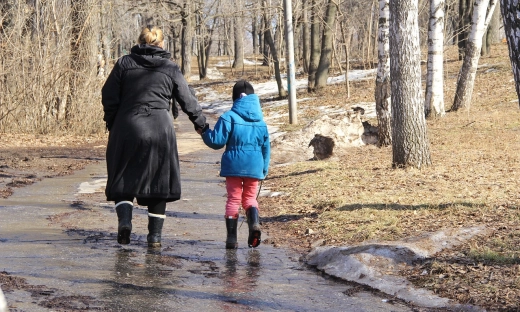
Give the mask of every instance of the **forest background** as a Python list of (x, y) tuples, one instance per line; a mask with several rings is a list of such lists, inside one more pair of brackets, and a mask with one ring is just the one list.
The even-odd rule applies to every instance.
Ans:
[[(327, 162), (303, 162), (274, 169), (265, 185), (288, 193), (286, 197), (264, 199), (266, 227), (273, 234), (271, 244), (288, 244), (305, 252), (315, 243), (344, 245), (375, 240), (392, 240), (449, 227), (483, 225), (491, 230), (452, 250), (445, 251), (402, 272), (420, 286), (429, 288), (444, 296), (498, 310), (516, 310), (520, 299), (520, 223), (518, 188), (519, 160), (513, 152), (518, 142), (518, 102), (500, 15), (500, 7), (496, 7), (490, 17), (478, 55), (482, 64), (476, 68), (475, 95), (470, 98), (471, 106), (447, 110), (423, 120), (428, 130), (427, 140), (420, 143), (431, 148), (431, 161), (419, 170), (413, 167), (396, 169), (391, 143), (350, 150), (347, 156)], [(189, 1), (7, 0), (0, 3), (0, 127), (4, 166), (29, 171), (38, 158), (26, 150), (16, 150), (17, 138), (35, 137), (46, 146), (78, 147), (78, 141), (85, 148), (80, 154), (84, 155), (106, 136), (100, 105), (100, 89), (115, 60), (128, 52), (142, 26), (157, 25), (166, 31), (166, 46), (190, 83), (217, 85), (219, 81), (208, 81), (208, 74), (216, 62), (228, 60), (229, 67), (218, 68), (225, 76), (221, 82), (243, 78), (258, 82), (275, 79), (288, 69), (283, 3), (276, 0), (250, 1), (242, 0)], [(314, 75), (344, 74), (350, 69), (369, 69), (379, 67), (381, 60), (381, 26), (388, 22), (381, 18), (381, 1), (293, 0), (294, 52), (298, 77), (309, 77), (309, 88), (298, 95), (319, 97), (314, 106), (354, 105), (361, 101), (377, 101), (377, 81), (359, 82), (338, 86), (319, 85), (319, 78), (312, 78), (313, 61), (328, 53), (326, 68), (318, 71), (319, 63), (314, 64)], [(479, 4), (488, 8), (497, 1), (450, 0), (443, 2), (443, 101), (456, 103), (456, 91), (473, 25), (474, 8)], [(432, 1), (396, 1), (395, 5), (411, 4), (417, 18), (416, 34), (422, 75), (417, 94), (422, 97), (426, 79)], [(284, 120), (284, 131), (296, 131), (319, 116), (315, 108), (304, 105), (298, 125), (291, 125), (288, 119)], [(40, 177), (22, 174), (11, 181), (11, 187), (21, 186)], [(64, 161), (69, 170), (44, 169), (48, 175), (63, 174), (81, 167)], [(280, 88), (278, 98), (285, 98), (284, 89)], [(1, 193), (9, 196), (8, 186)], [(423, 100), (419, 106), (425, 113)]]

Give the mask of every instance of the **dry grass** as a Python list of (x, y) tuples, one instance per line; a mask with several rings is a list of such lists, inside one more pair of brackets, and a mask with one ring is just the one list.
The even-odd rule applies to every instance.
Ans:
[[(491, 310), (506, 309), (520, 309), (520, 197), (519, 193), (520, 167), (520, 156), (515, 152), (518, 147), (520, 130), (520, 112), (514, 87), (506, 45), (493, 47), (493, 56), (481, 59), (480, 64), (487, 64), (479, 69), (475, 86), (472, 106), (469, 111), (448, 113), (445, 118), (428, 121), (433, 166), (421, 169), (391, 169), (391, 148), (378, 148), (371, 146), (349, 149), (338, 154), (336, 160), (303, 162), (272, 168), (263, 186), (285, 193), (282, 197), (261, 198), (265, 226), (273, 244), (294, 246), (304, 251), (309, 249), (312, 243), (322, 239), (326, 245), (349, 245), (371, 240), (393, 240), (450, 227), (484, 225), (491, 229), (491, 235), (472, 239), (455, 250), (446, 250), (404, 272), (416, 285), (429, 288), (444, 296), (483, 306)], [(448, 51), (445, 106), (451, 106), (460, 62), (455, 57), (454, 51)], [(341, 87), (333, 86), (319, 96), (319, 105), (337, 105), (338, 100), (345, 97)], [(353, 85), (351, 101), (367, 101), (373, 93), (373, 83)]]

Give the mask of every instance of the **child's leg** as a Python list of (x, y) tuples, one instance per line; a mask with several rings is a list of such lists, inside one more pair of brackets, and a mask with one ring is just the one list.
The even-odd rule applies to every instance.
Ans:
[(255, 207), (258, 208), (257, 195), (259, 181), (258, 179), (250, 178), (242, 178), (243, 182), (242, 205), (243, 208), (247, 210), (251, 207)]
[(238, 213), (242, 196), (242, 179), (238, 177), (226, 177), (226, 183), (227, 197), (225, 217), (226, 227), (227, 232), (226, 245), (226, 249), (236, 249), (238, 246), (237, 236), (238, 222)]
[(228, 218), (228, 216), (237, 216), (238, 214), (242, 196), (242, 178), (238, 177), (226, 177), (226, 182), (227, 198), (225, 210), (225, 214)]
[(261, 241), (261, 232), (259, 220), (259, 212), (257, 198), (256, 200), (259, 181), (257, 179), (247, 178), (243, 178), (244, 184), (243, 188), (242, 201), (242, 205), (246, 211), (247, 220), (249, 229), (248, 244), (249, 247), (258, 247)]

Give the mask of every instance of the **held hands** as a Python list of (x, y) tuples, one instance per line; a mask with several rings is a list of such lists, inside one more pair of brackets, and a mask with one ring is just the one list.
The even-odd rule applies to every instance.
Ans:
[(200, 135), (202, 135), (205, 131), (209, 129), (209, 125), (207, 122), (203, 128), (200, 128), (196, 129), (196, 132)]

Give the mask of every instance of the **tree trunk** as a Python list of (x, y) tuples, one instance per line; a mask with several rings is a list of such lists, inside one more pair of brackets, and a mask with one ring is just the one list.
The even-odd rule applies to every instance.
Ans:
[(309, 67), (308, 78), (308, 91), (313, 92), (315, 88), (316, 78), (316, 74), (319, 62), (320, 54), (320, 28), (319, 19), (317, 15), (316, 8), (316, 0), (312, 0), (311, 28), (310, 41), (311, 46)]
[(419, 168), (431, 165), (431, 158), (422, 98), (421, 93), (421, 71), (420, 62), (421, 58), (420, 49), (418, 19), (418, 9), (417, 0), (390, 0), (390, 36), (389, 40), (390, 52), (391, 105), (392, 117), (392, 147), (393, 157), (392, 164), (394, 168), (407, 167)]
[(308, 74), (309, 68), (309, 31), (308, 26), (309, 28), (308, 17), (308, 1), (310, 0), (303, 0), (302, 6), (303, 5), (302, 11), (303, 17), (303, 21), (301, 25), (302, 29), (302, 52), (303, 68), (303, 72)]
[(376, 4), (376, 0), (373, 0), (372, 4), (371, 5), (370, 14), (367, 23), (368, 27), (367, 42), (367, 56), (366, 63), (370, 64), (369, 65), (369, 68), (372, 68), (372, 52), (371, 48), (372, 30)]
[(491, 45), (499, 43), (500, 39), (500, 4), (498, 0), (490, 21), (488, 28), (483, 37), (483, 42), (481, 56), (490, 56), (491, 52)]
[[(278, 57), (275, 46), (274, 41), (271, 34), (271, 29), (267, 28), (264, 35), (266, 40), (269, 45), (271, 54), (273, 58), (273, 60), (275, 71), (275, 76), (277, 83), (279, 95), (280, 98), (283, 98), (287, 96), (287, 93), (283, 86), (280, 69)], [(268, 15), (266, 11), (267, 5), (266, 0), (263, 0), (264, 10), (264, 24), (269, 26), (269, 19)]]
[(375, 90), (376, 110), (378, 125), (378, 146), (382, 147), (392, 145), (391, 134), (391, 102), (390, 69), (389, 40), (389, 23), (390, 17), (389, 4), (389, 0), (379, 0), (379, 14), (378, 37), (378, 64)]
[[(276, 53), (276, 58), (280, 61), (285, 59), (282, 57), (283, 47), (284, 40), (282, 39), (283, 29), (283, 24), (282, 17), (281, 15), (277, 18), (277, 22), (274, 34), (274, 44), (275, 48), (276, 49), (271, 52), (274, 54)], [(281, 69), (284, 66), (280, 66)]]
[(337, 5), (333, 0), (329, 0), (326, 16), (325, 25), (324, 25), (320, 59), (316, 73), (316, 79), (315, 88), (321, 88), (327, 85), (328, 73), (331, 62), (332, 51), (333, 31), (335, 28), (336, 15), (337, 9)]
[(270, 46), (267, 37), (268, 37), (267, 33), (269, 32), (269, 36), (272, 41), (271, 33), (270, 28), (271, 30), (271, 26), (269, 22), (269, 16), (265, 16), (267, 15), (267, 10), (264, 6), (264, 8), (263, 15), (264, 13), (263, 23), (264, 27), (263, 28), (263, 36), (264, 40), (263, 47), (263, 66), (270, 66), (269, 61), (271, 52), (269, 49)]
[(459, 0), (459, 26), (457, 32), (457, 39), (459, 51), (459, 60), (463, 60), (465, 52), (466, 44), (470, 26), (471, 20), (472, 4), (472, 0)]
[(193, 19), (191, 7), (192, 3), (190, 0), (186, 0), (184, 4), (184, 11), (180, 14), (182, 14), (182, 22), (183, 26), (182, 33), (181, 56), (182, 60), (181, 67), (181, 71), (183, 75), (188, 82), (191, 80), (191, 68), (192, 44), (193, 32), (193, 24), (192, 19)]
[(258, 44), (259, 42), (258, 50), (258, 54), (263, 55), (264, 51), (264, 46), (265, 42), (264, 38), (263, 23), (262, 19), (261, 18), (259, 21), (260, 30), (259, 28), (258, 37)]
[(346, 62), (345, 71), (345, 83), (347, 94), (347, 98), (350, 98), (350, 87), (348, 73), (349, 75), (350, 63), (350, 56), (349, 54), (351, 38), (351, 34), (352, 30), (349, 30), (348, 34), (346, 36), (345, 33), (345, 26), (343, 20), (340, 27), (345, 48), (345, 64)]
[[(455, 111), (464, 108), (469, 110), (471, 101), (477, 68), (478, 63), (481, 51), (483, 34), (486, 30), (494, 10), (497, 0), (476, 0), (473, 14), (471, 31), (467, 41), (465, 54), (462, 66), (459, 73), (454, 101), (453, 105), (451, 109)], [(488, 10), (488, 3), (490, 5)], [(486, 16), (486, 11), (488, 12)]]
[(258, 22), (256, 16), (253, 16), (252, 21), (252, 39), (253, 49), (253, 53), (255, 56), (258, 52), (258, 30), (257, 25), (258, 27)]
[(171, 49), (172, 57), (174, 60), (178, 60), (178, 56), (179, 50), (177, 42), (176, 37), (178, 37), (176, 29), (176, 26), (172, 25), (170, 28), (171, 35), (173, 39), (171, 43)]
[[(235, 16), (234, 39), (234, 55), (233, 68), (243, 68), (244, 64), (244, 21), (243, 14), (241, 11), (238, 16)], [(235, 8), (242, 8), (241, 0), (235, 0), (234, 2)]]
[(510, 59), (512, 67), (513, 75), (515, 82), (515, 86), (520, 105), (520, 25), (517, 21), (517, 17), (519, 13), (517, 6), (517, 0), (501, 0), (500, 5), (501, 10), (501, 14), (503, 19), (504, 28), (508, 46)]
[(444, 36), (444, 14), (445, 0), (431, 0), (430, 5), (430, 15), (428, 37), (428, 52), (427, 69), (426, 96), (424, 106), (426, 117), (430, 117), (433, 109), (433, 116), (445, 116), (443, 82), (443, 58)]

